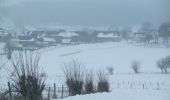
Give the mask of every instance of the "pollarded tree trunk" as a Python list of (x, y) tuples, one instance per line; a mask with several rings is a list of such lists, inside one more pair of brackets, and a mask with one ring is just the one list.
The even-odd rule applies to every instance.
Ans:
[(161, 71), (162, 75), (164, 72), (162, 68)]
[(167, 68), (164, 68), (165, 75), (166, 74), (168, 73)]

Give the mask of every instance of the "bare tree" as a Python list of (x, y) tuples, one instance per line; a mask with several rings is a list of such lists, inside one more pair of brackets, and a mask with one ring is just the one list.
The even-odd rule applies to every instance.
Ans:
[(169, 22), (165, 22), (163, 23), (159, 26), (158, 33), (159, 31), (159, 36), (163, 38), (164, 39), (164, 43), (168, 43), (168, 39), (170, 38), (170, 23)]
[(145, 33), (144, 41), (148, 43), (148, 45), (151, 39), (152, 41), (153, 37), (153, 33), (152, 35), (153, 28), (153, 24), (150, 22), (147, 22), (143, 23), (143, 24), (141, 28), (141, 30), (144, 34)]
[(166, 57), (159, 60), (158, 59), (157, 66), (157, 67), (161, 69), (161, 73), (168, 73), (168, 70), (166, 69), (170, 68), (170, 56), (166, 56)]
[(108, 66), (107, 69), (108, 73), (111, 75), (113, 75), (114, 72), (114, 68), (112, 66)]
[(130, 33), (132, 32), (132, 28), (129, 26), (125, 27), (121, 30), (121, 37), (127, 41), (130, 39)]
[(157, 67), (161, 69), (161, 73), (164, 73), (164, 61), (165, 60), (161, 59), (159, 61), (158, 59), (157, 66)]
[(64, 69), (63, 69), (65, 76), (67, 87), (68, 85), (70, 95), (72, 95), (72, 96), (77, 94), (81, 94), (82, 93), (83, 85), (83, 79), (84, 75), (82, 70), (82, 66), (83, 67), (81, 63), (75, 60), (70, 61), (72, 62), (66, 63), (64, 65)]
[(13, 88), (21, 94), (22, 98), (21, 100), (42, 100), (42, 93), (44, 89), (45, 85), (45, 80), (46, 78), (44, 73), (40, 71), (39, 67), (39, 63), (40, 57), (38, 54), (34, 54), (33, 52), (29, 51), (20, 51), (22, 52), (17, 52), (12, 58), (11, 60), (14, 70), (15, 71), (11, 72), (11, 78), (14, 84), (13, 83)]

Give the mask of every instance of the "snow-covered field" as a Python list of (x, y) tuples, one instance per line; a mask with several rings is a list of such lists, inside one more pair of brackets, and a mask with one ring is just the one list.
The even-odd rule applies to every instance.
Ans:
[(170, 96), (170, 94), (167, 94), (170, 93), (170, 91), (167, 93), (167, 91), (162, 91), (158, 90), (160, 91), (155, 90), (149, 91), (151, 90), (137, 90), (139, 91), (135, 90), (113, 90), (112, 92), (108, 93), (101, 93), (93, 94), (85, 95), (70, 97), (63, 99), (66, 100), (169, 100)]
[(57, 76), (63, 75), (63, 70), (62, 72), (63, 64), (71, 61), (75, 59), (82, 63), (85, 67), (84, 69), (88, 69), (96, 71), (101, 70), (106, 70), (108, 66), (110, 66), (114, 67), (114, 73), (117, 74), (130, 74), (134, 73), (130, 66), (133, 61), (136, 60), (140, 61), (141, 65), (141, 70), (142, 74), (146, 74), (148, 75), (160, 72), (156, 65), (157, 60), (168, 55), (170, 55), (170, 50), (166, 48), (150, 48), (143, 46), (135, 46), (130, 44), (124, 43), (116, 43), (108, 42), (110, 43), (94, 44), (85, 44), (74, 46), (63, 47), (55, 49), (52, 49), (43, 53), (41, 59), (40, 64), (41, 64), (48, 75), (49, 76), (49, 80), (54, 80), (59, 78)]
[[(48, 79), (50, 85), (56, 82), (63, 84), (63, 74), (62, 70), (64, 61), (66, 63), (74, 59), (75, 59), (84, 64), (85, 68), (82, 70), (90, 69), (95, 71), (102, 70), (106, 71), (108, 66), (114, 66), (114, 76), (109, 76), (109, 80), (111, 84), (111, 93), (102, 93), (79, 96), (71, 97), (66, 98), (65, 100), (88, 100), (86, 99), (95, 100), (113, 99), (120, 100), (144, 100), (142, 99), (149, 100), (168, 100), (170, 97), (170, 75), (163, 75), (159, 73), (160, 71), (156, 66), (157, 60), (165, 56), (170, 55), (169, 49), (165, 48), (151, 48), (143, 46), (139, 46), (123, 43), (111, 43), (94, 44), (85, 44), (74, 46), (69, 46), (51, 50), (44, 53), (43, 54), (40, 62), (49, 76)], [(141, 74), (134, 74), (132, 68), (131, 70), (130, 66), (133, 60), (137, 60), (141, 62)], [(144, 90), (143, 88), (143, 84), (145, 84)], [(45, 62), (48, 61), (48, 63)], [(132, 83), (132, 88), (131, 86)]]
[[(63, 70), (62, 70), (64, 63), (70, 62), (74, 59), (80, 62), (84, 65), (83, 69), (84, 71), (93, 69), (94, 73), (100, 70), (107, 71), (107, 67), (110, 66), (114, 67), (114, 75), (109, 76), (109, 80), (111, 84), (111, 93), (97, 94), (91, 94), (87, 96), (86, 95), (66, 98), (66, 100), (79, 100), (77, 99), (84, 100), (88, 99), (95, 100), (112, 99), (116, 98), (116, 100), (135, 100), (138, 98), (137, 100), (169, 100), (170, 96), (170, 75), (160, 74), (160, 70), (157, 68), (156, 64), (157, 60), (170, 54), (169, 48), (150, 47), (135, 45), (137, 44), (129, 44), (124, 42), (116, 43), (111, 42), (107, 42), (107, 43), (85, 44), (69, 46), (60, 47), (43, 50), (41, 50), (42, 54), (40, 64), (48, 76), (47, 81), (47, 85), (53, 86), (52, 83), (60, 84), (64, 84), (63, 75)], [(134, 60), (140, 61), (141, 65), (140, 74), (135, 74), (130, 66)], [(1, 79), (0, 84), (6, 84), (8, 80), (7, 79), (8, 75), (7, 72), (10, 68), (4, 68), (0, 71)], [(141, 89), (143, 84), (145, 84), (145, 89)], [(159, 83), (159, 88), (157, 87)], [(133, 87), (130, 85), (133, 84)]]

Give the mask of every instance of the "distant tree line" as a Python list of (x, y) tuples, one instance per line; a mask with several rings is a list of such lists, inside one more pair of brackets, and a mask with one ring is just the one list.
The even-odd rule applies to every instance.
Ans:
[[(148, 44), (149, 44), (151, 40), (155, 40), (154, 41), (157, 45), (159, 41), (159, 38), (162, 38), (163, 39), (165, 44), (169, 42), (170, 36), (170, 22), (165, 22), (161, 24), (158, 28), (155, 28), (154, 25), (150, 22), (145, 22), (138, 31), (138, 33), (142, 33), (143, 34), (142, 41)], [(131, 36), (130, 37), (130, 33), (132, 33), (132, 27), (128, 27), (130, 26), (126, 27), (125, 27), (120, 30), (121, 36), (122, 38), (128, 41), (129, 40), (134, 38)]]

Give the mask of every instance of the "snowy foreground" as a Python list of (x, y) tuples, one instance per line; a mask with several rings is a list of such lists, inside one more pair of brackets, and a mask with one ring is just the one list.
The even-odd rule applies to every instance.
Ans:
[[(71, 46), (53, 49), (44, 53), (43, 53), (41, 61), (42, 66), (44, 66), (45, 71), (47, 71), (49, 78), (49, 84), (53, 85), (52, 84), (57, 81), (58, 84), (63, 84), (64, 83), (62, 75), (63, 75), (62, 69), (63, 67), (63, 62), (67, 63), (73, 59), (75, 59), (84, 64), (84, 70), (90, 69), (96, 72), (99, 70), (107, 71), (107, 67), (110, 66), (114, 67), (114, 75), (108, 77), (110, 82), (112, 92), (108, 93), (101, 93), (85, 95), (76, 96), (65, 98), (65, 100), (108, 100), (112, 99), (117, 100), (169, 100), (170, 96), (170, 75), (163, 75), (159, 73), (160, 71), (156, 66), (157, 60), (165, 56), (170, 55), (170, 50), (166, 48), (156, 48), (158, 47), (153, 48), (128, 44), (120, 43), (103, 43), (101, 44), (84, 44), (75, 46)], [(141, 61), (141, 74), (134, 74), (133, 70), (130, 67), (131, 63), (135, 60)], [(142, 88), (142, 84), (145, 84), (145, 89)], [(131, 84), (134, 83), (131, 88)], [(159, 84), (159, 87), (156, 85)], [(48, 61), (48, 63), (45, 62)]]
[[(117, 100), (169, 100), (170, 96), (170, 74), (161, 74), (159, 69), (157, 68), (156, 63), (160, 58), (170, 55), (170, 48), (150, 47), (141, 45), (133, 44), (128, 44), (123, 42), (117, 43), (108, 42), (108, 43), (85, 44), (70, 46), (56, 47), (46, 48), (39, 51), (43, 53), (40, 60), (40, 65), (48, 76), (46, 82), (48, 86), (52, 86), (55, 82), (59, 87), (61, 84), (65, 84), (64, 77), (62, 68), (63, 68), (64, 63), (68, 63), (74, 59), (82, 63), (84, 67), (83, 68), (84, 71), (89, 70), (93, 70), (95, 74), (98, 70), (104, 70), (107, 74), (107, 67), (111, 65), (114, 69), (114, 74), (109, 76), (110, 88), (111, 92), (107, 93), (101, 93), (85, 95), (76, 96), (64, 98), (64, 100), (105, 100), (103, 99), (110, 100), (110, 99)], [(8, 85), (6, 85), (9, 78), (8, 71), (12, 69), (8, 66), (6, 66), (0, 70), (0, 77), (2, 81), (0, 81), (0, 85), (4, 87)], [(140, 61), (141, 65), (141, 69), (139, 70), (143, 73), (138, 74), (134, 74), (134, 73), (130, 66), (134, 60)], [(1, 61), (6, 62), (5, 57), (1, 57)]]
[[(158, 90), (160, 91), (154, 90), (151, 91), (147, 90), (113, 90), (112, 92), (108, 93), (99, 93), (95, 94), (83, 95), (70, 97), (63, 99), (66, 100), (169, 100), (170, 96), (170, 94), (168, 94), (167, 91), (162, 91)], [(170, 91), (168, 92), (170, 93)]]

